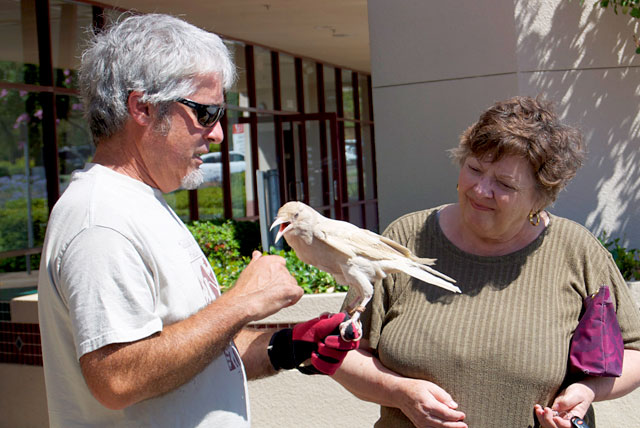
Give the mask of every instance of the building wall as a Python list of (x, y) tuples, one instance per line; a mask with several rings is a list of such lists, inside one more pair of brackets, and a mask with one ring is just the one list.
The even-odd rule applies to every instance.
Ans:
[(632, 37), (634, 26), (627, 17), (574, 2), (558, 0), (527, 0), (468, 2), (460, 3), (408, 1), (396, 3), (379, 0), (368, 0), (369, 16), (378, 177), (386, 177), (378, 183), (380, 223), (381, 229), (402, 214), (455, 200), (458, 168), (450, 162), (446, 150), (457, 145), (460, 134), (475, 121), (481, 112), (495, 101), (517, 95), (542, 95), (556, 103), (556, 109), (563, 121), (583, 130), (588, 151), (588, 161), (549, 211), (585, 225), (597, 235), (604, 230), (622, 239), (625, 246), (640, 248), (640, 223), (632, 221), (640, 215), (640, 116), (638, 112), (640, 97), (640, 55), (635, 55)]

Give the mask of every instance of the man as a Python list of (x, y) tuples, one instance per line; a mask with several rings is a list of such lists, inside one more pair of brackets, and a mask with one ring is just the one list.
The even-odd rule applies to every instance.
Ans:
[(258, 320), (296, 302), (303, 293), (285, 267), (284, 258), (256, 253), (232, 289), (222, 296), (211, 267), (188, 230), (164, 200), (161, 194), (182, 188), (196, 188), (202, 181), (200, 156), (224, 138), (219, 121), (223, 113), (224, 91), (234, 82), (234, 66), (221, 39), (169, 15), (132, 16), (96, 35), (83, 55), (79, 78), (87, 116), (96, 146), (93, 162), (73, 175), (71, 183), (52, 211), (42, 252), (39, 283), (39, 312), (50, 422), (52, 426), (249, 426), (247, 379), (272, 374), (279, 368), (293, 368), (311, 356), (316, 372), (333, 373), (350, 347), (338, 342), (332, 333), (344, 314), (314, 319), (300, 327), (270, 335), (241, 329), (250, 321)]

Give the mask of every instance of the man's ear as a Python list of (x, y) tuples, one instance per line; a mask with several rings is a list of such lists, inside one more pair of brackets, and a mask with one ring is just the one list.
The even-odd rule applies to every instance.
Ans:
[(138, 124), (142, 126), (148, 125), (152, 122), (151, 115), (151, 110), (149, 104), (141, 101), (143, 93), (137, 91), (133, 91), (128, 95), (127, 106), (130, 114), (133, 120)]

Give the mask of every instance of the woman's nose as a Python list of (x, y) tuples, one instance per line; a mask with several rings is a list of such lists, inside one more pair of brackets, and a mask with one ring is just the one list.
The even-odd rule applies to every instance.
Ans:
[(492, 197), (493, 193), (492, 184), (490, 179), (486, 177), (482, 177), (477, 182), (474, 187), (474, 191), (480, 196), (488, 198)]

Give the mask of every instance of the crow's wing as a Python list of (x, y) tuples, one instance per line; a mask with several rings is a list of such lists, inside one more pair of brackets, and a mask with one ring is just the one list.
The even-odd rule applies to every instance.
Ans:
[(322, 241), (348, 257), (363, 257), (372, 260), (385, 260), (405, 257), (414, 260), (422, 262), (432, 262), (426, 264), (432, 264), (433, 259), (418, 259), (410, 250), (403, 246), (392, 240), (365, 229), (360, 228), (350, 223), (342, 221), (327, 219), (325, 218), (317, 223), (314, 228), (314, 238)]

